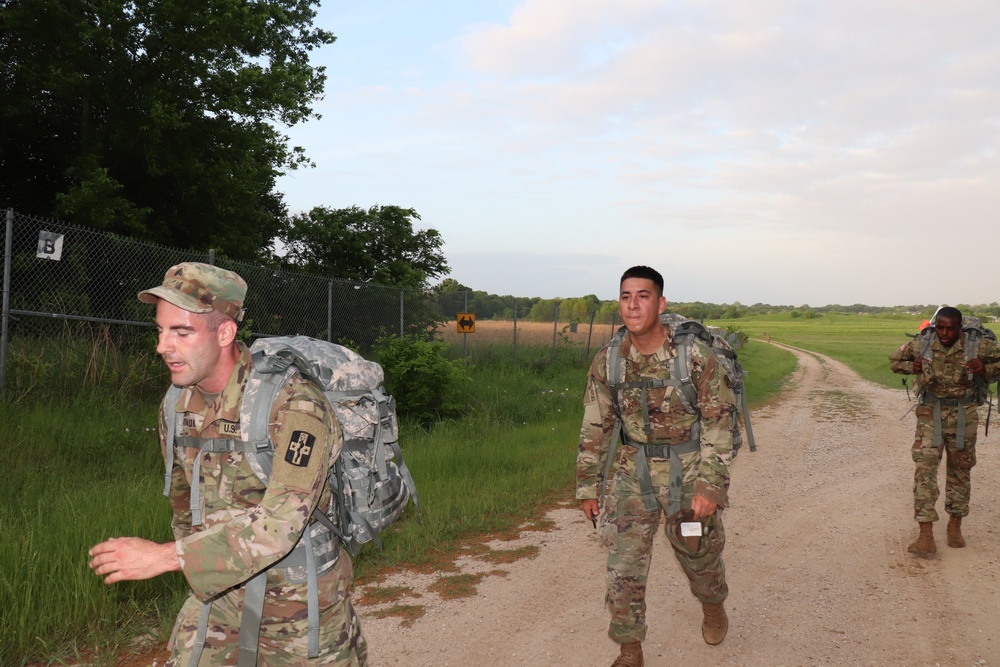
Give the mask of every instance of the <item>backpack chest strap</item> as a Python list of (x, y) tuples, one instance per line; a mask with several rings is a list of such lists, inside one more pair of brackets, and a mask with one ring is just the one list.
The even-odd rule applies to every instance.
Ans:
[[(650, 435), (652, 430), (648, 407), (647, 392), (651, 389), (673, 387), (677, 390), (686, 411), (690, 413), (697, 413), (696, 409), (692, 403), (689, 393), (695, 393), (690, 378), (677, 378), (675, 372), (675, 377), (667, 379), (653, 378), (642, 379), (618, 384), (616, 389), (623, 395), (625, 389), (640, 389), (640, 402), (644, 434)], [(622, 402), (618, 397), (617, 406)], [(695, 394), (695, 405), (697, 399)]]
[(262, 447), (268, 447), (268, 442), (258, 443), (227, 438), (203, 438), (188, 436), (176, 436), (174, 440), (174, 447), (198, 450), (198, 454), (194, 459), (192, 469), (192, 480), (190, 494), (190, 506), (192, 527), (202, 525), (201, 492), (201, 465), (204, 453), (235, 452), (258, 452)]

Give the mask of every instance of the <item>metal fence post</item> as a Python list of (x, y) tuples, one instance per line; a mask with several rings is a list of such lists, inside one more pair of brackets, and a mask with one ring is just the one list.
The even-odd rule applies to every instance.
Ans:
[[(467, 347), (468, 333), (463, 333), (463, 359), (466, 359), (468, 354)], [(463, 312), (468, 312), (468, 294), (467, 290), (464, 294), (464, 303)]]
[(516, 361), (517, 343), (517, 302), (515, 297), (513, 311), (513, 352), (512, 357), (513, 361)]
[(400, 289), (399, 306), (399, 335), (401, 339), (404, 337), (404, 290)]
[(588, 336), (586, 350), (584, 357), (584, 362), (586, 362), (589, 357), (589, 352), (591, 345), (592, 334), (593, 330), (593, 326), (596, 315), (596, 311), (591, 312), (590, 323), (588, 332)]
[(555, 359), (556, 349), (556, 334), (559, 316), (559, 303), (555, 303), (555, 310), (553, 326), (551, 357), (552, 361), (556, 360)]
[(328, 279), (328, 306), (327, 329), (327, 341), (332, 343), (332, 321), (333, 299), (333, 281)]
[(214, 266), (215, 264), (215, 250), (214, 248), (210, 248), (208, 252), (208, 259), (207, 263)]
[(2, 323), (0, 323), (0, 396), (5, 392), (7, 361), (8, 333), (10, 304), (9, 305), (10, 291), (10, 279), (12, 255), (12, 243), (13, 209), (8, 207), (6, 214), (6, 225), (3, 286), (2, 309)]

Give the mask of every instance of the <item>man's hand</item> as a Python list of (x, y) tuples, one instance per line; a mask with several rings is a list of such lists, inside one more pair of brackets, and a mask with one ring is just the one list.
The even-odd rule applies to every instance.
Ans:
[(693, 519), (698, 520), (708, 517), (715, 513), (718, 507), (717, 504), (700, 495), (696, 495), (692, 497), (692, 509), (694, 514)]
[(985, 366), (982, 360), (978, 357), (972, 359), (963, 366), (969, 372), (973, 374), (982, 376), (985, 375)]
[(135, 537), (112, 538), (93, 547), (88, 552), (91, 558), (89, 565), (97, 576), (104, 576), (104, 583), (109, 584), (126, 580), (145, 580), (170, 571), (177, 571), (181, 569), (174, 542), (161, 544)]
[(581, 501), (581, 508), (588, 520), (595, 521), (600, 513), (598, 502), (596, 499), (585, 499)]
[(917, 357), (912, 361), (913, 374), (920, 374), (922, 371), (922, 361), (921, 357)]

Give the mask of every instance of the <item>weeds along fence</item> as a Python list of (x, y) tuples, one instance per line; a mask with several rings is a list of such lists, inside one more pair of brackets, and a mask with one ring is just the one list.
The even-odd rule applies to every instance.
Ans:
[[(531, 356), (579, 355), (583, 359), (610, 338), (614, 325), (561, 321), (557, 310), (552, 323), (519, 321), (515, 303), (514, 319), (501, 322), (480, 320), (474, 333), (458, 334), (455, 313), (476, 312), (468, 292), (441, 292), (387, 287), (229, 260), (212, 252), (201, 253), (160, 246), (6, 210), (2, 316), (0, 331), (0, 391), (6, 399), (47, 389), (38, 378), (49, 372), (67, 378), (120, 383), (148, 365), (135, 363), (134, 355), (144, 356), (162, 374), (150, 383), (161, 387), (166, 382), (152, 352), (155, 342), (151, 307), (136, 300), (137, 292), (161, 283), (166, 268), (183, 261), (199, 261), (236, 271), (248, 282), (245, 328), (252, 336), (301, 335), (342, 343), (366, 353), (380, 336), (437, 333), (451, 345), (452, 353), (481, 360)], [(80, 374), (66, 373), (67, 367), (79, 367)]]

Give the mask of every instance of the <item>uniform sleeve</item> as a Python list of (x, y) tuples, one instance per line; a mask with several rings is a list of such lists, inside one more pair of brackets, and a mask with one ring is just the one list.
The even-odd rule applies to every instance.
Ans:
[(281, 391), (272, 409), (269, 433), (275, 448), (273, 466), (269, 484), (259, 504), (246, 510), (233, 509), (231, 521), (216, 524), (177, 543), (184, 574), (197, 598), (207, 599), (245, 581), (282, 558), (296, 545), (323, 495), (332, 458), (339, 455), (343, 440), (340, 429), (321, 393), (310, 385), (301, 382), (287, 385)]
[(702, 496), (722, 507), (728, 507), (728, 493), (732, 455), (732, 434), (733, 414), (736, 408), (734, 395), (722, 368), (711, 349), (699, 342), (692, 348), (692, 360), (694, 364), (693, 378), (696, 382), (701, 420), (701, 457), (693, 494)]
[(888, 356), (891, 363), (890, 368), (894, 373), (910, 375), (908, 374), (914, 374), (913, 363), (917, 356), (913, 341), (909, 343), (904, 344)]
[(615, 419), (606, 373), (607, 346), (596, 355), (591, 367), (584, 396), (584, 411), (579, 442), (576, 471), (577, 483), (576, 499), (596, 499), (599, 495), (600, 478), (610, 446), (610, 441)]
[[(170, 472), (171, 483), (168, 498), (172, 508), (171, 528), (175, 540), (180, 540), (190, 535), (192, 531), (190, 503), (190, 484), (179, 459), (175, 455)], [(166, 405), (167, 398), (165, 396), (159, 412), (158, 434), (161, 451), (165, 465), (167, 461), (167, 446), (173, 447), (173, 443), (166, 443), (167, 432), (166, 415), (174, 416), (173, 406)]]
[(984, 362), (987, 381), (992, 382), (997, 381), (1000, 377), (1000, 345), (996, 342), (986, 339), (980, 341), (979, 353), (979, 357)]

